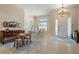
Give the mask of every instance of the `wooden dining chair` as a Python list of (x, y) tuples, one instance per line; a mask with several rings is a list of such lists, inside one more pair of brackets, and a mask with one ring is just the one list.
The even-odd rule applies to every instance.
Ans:
[(31, 42), (31, 32), (30, 31), (26, 33), (26, 38), (28, 42)]
[(23, 47), (23, 42), (20, 36), (21, 35), (17, 35), (14, 41), (14, 47), (18, 48), (19, 47)]

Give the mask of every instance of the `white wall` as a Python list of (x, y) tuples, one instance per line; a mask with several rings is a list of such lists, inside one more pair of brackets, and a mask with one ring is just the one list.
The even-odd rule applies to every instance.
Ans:
[(79, 6), (77, 9), (77, 14), (78, 16), (77, 15), (78, 19), (78, 32), (79, 30)]
[(34, 16), (29, 16), (27, 10), (25, 8), (24, 13), (24, 27), (25, 31), (30, 31), (32, 27), (31, 25), (35, 24), (34, 23)]
[[(0, 30), (5, 30), (6, 28), (14, 30), (15, 29), (20, 29), (20, 30), (24, 28), (24, 11), (21, 9), (15, 6), (11, 5), (0, 5)], [(21, 27), (15, 27), (17, 28), (11, 27), (3, 27), (3, 22), (5, 22), (6, 21), (15, 21), (21, 24)]]

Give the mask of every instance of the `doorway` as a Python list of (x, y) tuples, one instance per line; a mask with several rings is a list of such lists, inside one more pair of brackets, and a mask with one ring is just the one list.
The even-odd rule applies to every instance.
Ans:
[(72, 27), (72, 19), (69, 15), (69, 17), (65, 16), (61, 17), (58, 17), (55, 21), (55, 35), (58, 37), (71, 37)]

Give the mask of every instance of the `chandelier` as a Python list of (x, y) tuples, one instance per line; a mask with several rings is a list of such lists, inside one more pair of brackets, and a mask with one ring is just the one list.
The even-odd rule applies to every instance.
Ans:
[(69, 11), (66, 9), (65, 10), (63, 3), (62, 6), (60, 10), (58, 11), (58, 15), (62, 16), (66, 15), (70, 15)]

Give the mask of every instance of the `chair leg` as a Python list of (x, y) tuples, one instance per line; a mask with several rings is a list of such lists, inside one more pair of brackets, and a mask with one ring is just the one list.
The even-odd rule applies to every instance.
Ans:
[(25, 39), (25, 46), (27, 44), (28, 46), (28, 38), (27, 41)]
[(2, 42), (3, 46), (5, 43), (4, 42), (4, 38), (3, 38)]
[(31, 35), (30, 37), (30, 43), (31, 41)]
[(15, 47), (15, 43), (16, 44), (14, 40), (14, 44), (13, 47)]
[(20, 42), (23, 42), (21, 43), (22, 47), (26, 45), (25, 44), (24, 40)]
[(31, 39), (30, 37), (30, 41), (31, 43)]
[(19, 47), (23, 47), (23, 42), (21, 40), (19, 43)]
[(20, 47), (20, 42), (18, 40), (17, 43), (16, 48)]
[(18, 41), (16, 44), (16, 48), (18, 48)]

